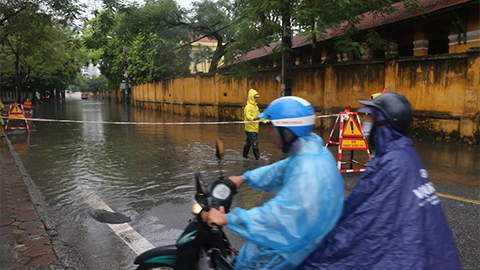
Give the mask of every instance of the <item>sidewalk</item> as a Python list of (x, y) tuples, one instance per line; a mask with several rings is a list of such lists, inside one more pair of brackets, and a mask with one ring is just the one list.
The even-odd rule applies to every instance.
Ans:
[(50, 245), (50, 239), (41, 220), (36, 211), (28, 193), (21, 175), (10, 152), (5, 138), (1, 138), (0, 141), (0, 244), (1, 257), (0, 262), (0, 269), (25, 269), (28, 267), (36, 267), (48, 265), (57, 260)]
[(66, 269), (70, 270), (87, 269), (79, 252), (64, 242), (58, 234), (55, 223), (48, 215), (48, 206), (40, 192), (28, 175), (19, 157), (15, 151), (11, 151), (11, 145), (6, 137), (0, 137), (0, 269), (16, 270), (21, 269), (49, 270)]

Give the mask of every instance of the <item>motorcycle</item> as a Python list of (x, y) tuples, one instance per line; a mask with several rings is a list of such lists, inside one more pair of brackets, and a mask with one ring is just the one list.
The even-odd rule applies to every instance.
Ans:
[(178, 239), (176, 245), (171, 245), (159, 247), (149, 250), (139, 255), (133, 263), (140, 266), (136, 270), (159, 269), (192, 270), (230, 270), (234, 268), (238, 252), (231, 245), (222, 228), (214, 224), (210, 226), (205, 222), (208, 211), (212, 208), (219, 209), (222, 205), (228, 214), (236, 189), (236, 184), (222, 175), (222, 159), (224, 152), (224, 145), (222, 140), (218, 139), (216, 145), (216, 155), (219, 166), (219, 179), (210, 184), (205, 185), (199, 172), (195, 173), (195, 184), (196, 188), (195, 201), (196, 201), (192, 207), (192, 213), (196, 216), (189, 223), (185, 230)]

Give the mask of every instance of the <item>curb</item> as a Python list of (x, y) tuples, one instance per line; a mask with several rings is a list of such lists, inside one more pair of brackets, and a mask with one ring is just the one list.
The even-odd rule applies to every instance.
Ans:
[(45, 266), (28, 268), (28, 269), (45, 270), (55, 269), (74, 270), (84, 270), (88, 269), (84, 262), (82, 257), (76, 249), (63, 241), (56, 230), (57, 224), (50, 216), (48, 212), (48, 205), (40, 191), (28, 174), (19, 156), (5, 133), (5, 139), (8, 145), (10, 153), (20, 174), (32, 202), (37, 213), (44, 225), (46, 231), (50, 238), (51, 243), (51, 247), (57, 259), (51, 264)]

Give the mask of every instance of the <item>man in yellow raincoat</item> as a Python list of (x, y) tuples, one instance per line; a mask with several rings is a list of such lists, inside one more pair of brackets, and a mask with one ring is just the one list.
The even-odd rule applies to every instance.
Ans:
[[(260, 157), (258, 146), (258, 137), (259, 125), (258, 121), (253, 123), (245, 123), (245, 127), (246, 139), (245, 145), (243, 149), (243, 157), (248, 158), (249, 151), (251, 146), (256, 160), (258, 160)], [(252, 121), (259, 120), (258, 116), (260, 112), (258, 106), (257, 106), (259, 95), (257, 91), (251, 88), (248, 93), (247, 104), (244, 109), (244, 121)]]

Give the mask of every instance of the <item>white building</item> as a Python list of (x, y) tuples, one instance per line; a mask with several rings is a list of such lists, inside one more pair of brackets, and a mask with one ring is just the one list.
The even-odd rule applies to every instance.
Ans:
[(89, 60), (89, 62), (88, 66), (85, 66), (81, 68), (82, 75), (86, 77), (92, 78), (96, 77), (100, 75), (99, 65), (97, 62), (97, 65), (93, 65), (93, 64), (92, 60)]

